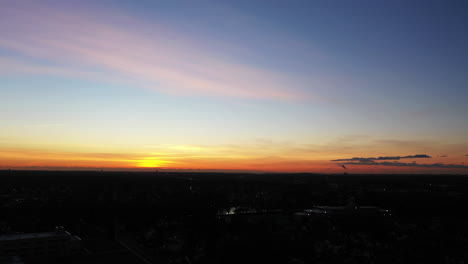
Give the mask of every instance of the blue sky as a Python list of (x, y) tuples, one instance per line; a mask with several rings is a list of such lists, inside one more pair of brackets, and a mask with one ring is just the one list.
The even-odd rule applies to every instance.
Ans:
[[(0, 105), (1, 121), (0, 144), (6, 151), (0, 156), (15, 166), (135, 166), (148, 157), (182, 167), (198, 166), (209, 168), (241, 169), (271, 166), (279, 170), (292, 170), (301, 161), (300, 170), (319, 170), (331, 165), (329, 160), (344, 156), (411, 155), (420, 150), (435, 157), (447, 152), (451, 163), (462, 163), (468, 152), (467, 120), (468, 68), (467, 3), (461, 1), (239, 1), (5, 1), (0, 20), (0, 91), (4, 103)], [(86, 153), (86, 162), (78, 164), (71, 158), (63, 160), (58, 157), (63, 151)], [(128, 159), (92, 160), (95, 152), (118, 156), (128, 154)], [(23, 153), (48, 153), (45, 161), (41, 156), (12, 154)], [(155, 156), (146, 146), (160, 146)], [(344, 142), (342, 138), (361, 138)], [(394, 147), (387, 147), (387, 142), (395, 142)], [(25, 159), (38, 161), (25, 164)]]

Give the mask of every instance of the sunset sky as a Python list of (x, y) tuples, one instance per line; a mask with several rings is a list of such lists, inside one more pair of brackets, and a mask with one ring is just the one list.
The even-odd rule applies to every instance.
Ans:
[(47, 169), (127, 169), (148, 168), (337, 173), (468, 173), (468, 1), (255, 1), (251, 0), (215, 1), (34, 1), (0, 0), (0, 168)]

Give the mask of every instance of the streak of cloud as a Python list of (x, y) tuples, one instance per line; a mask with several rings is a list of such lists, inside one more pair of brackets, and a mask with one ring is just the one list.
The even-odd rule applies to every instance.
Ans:
[(22, 125), (3, 125), (3, 127), (63, 127), (68, 125), (66, 124), (59, 123), (55, 124), (38, 124)]
[(27, 126), (42, 127), (59, 127), (66, 126), (66, 124), (40, 124), (38, 125), (29, 125)]
[(468, 166), (464, 165), (454, 164), (444, 164), (440, 163), (426, 164), (411, 163), (393, 162), (346, 162), (342, 164), (351, 165), (366, 165), (377, 166), (375, 165), (382, 166), (390, 166), (409, 167), (413, 167), (434, 168), (443, 168), (462, 169), (468, 169)]
[(431, 158), (431, 156), (424, 154), (417, 154), (417, 155), (397, 156), (385, 156), (374, 158), (376, 157), (368, 157), (364, 158), (360, 157), (355, 157), (348, 159), (338, 159), (332, 160), (330, 161), (339, 162), (354, 162), (371, 163), (376, 161), (385, 160), (394, 160), (407, 159), (426, 158)]
[(299, 100), (310, 96), (299, 92), (297, 77), (235, 62), (230, 58), (219, 56), (213, 50), (206, 50), (194, 40), (185, 37), (159, 25), (148, 24), (125, 16), (109, 13), (97, 15), (80, 8), (71, 13), (65, 8), (30, 5), (25, 7), (19, 3), (8, 2), (3, 4), (0, 13), (2, 17), (0, 47), (10, 52), (21, 55), (21, 61), (16, 57), (0, 58), (0, 70), (34, 74), (56, 74), (60, 75), (104, 79), (111, 81), (117, 76), (138, 86), (174, 95), (216, 96), (240, 98), (278, 100), (282, 101)]

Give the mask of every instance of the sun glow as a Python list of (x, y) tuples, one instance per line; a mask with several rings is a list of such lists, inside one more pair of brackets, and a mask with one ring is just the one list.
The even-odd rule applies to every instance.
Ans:
[(149, 158), (143, 158), (142, 160), (138, 160), (136, 166), (138, 167), (147, 168), (160, 167), (164, 167), (175, 162), (162, 160), (161, 159), (152, 157), (147, 157)]

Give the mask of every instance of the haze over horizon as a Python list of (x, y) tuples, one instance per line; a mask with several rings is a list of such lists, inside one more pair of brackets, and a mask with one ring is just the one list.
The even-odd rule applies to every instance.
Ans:
[(285, 172), (360, 173), (445, 173), (468, 174), (468, 78), (468, 3), (464, 1), (360, 1), (359, 5), (351, 1), (104, 1), (21, 1), (5, 0), (0, 2), (0, 168), (32, 169), (37, 168), (83, 169), (92, 168), (144, 169), (151, 168)]

